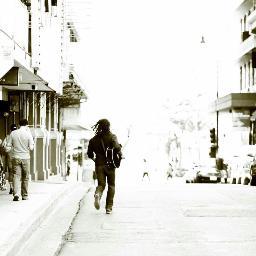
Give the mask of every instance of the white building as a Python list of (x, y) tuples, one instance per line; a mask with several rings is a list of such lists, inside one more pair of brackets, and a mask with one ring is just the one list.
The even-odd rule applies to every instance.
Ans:
[(0, 2), (0, 138), (3, 139), (8, 132), (8, 128), (13, 123), (18, 123), (21, 118), (27, 118), (36, 143), (31, 160), (31, 178), (34, 180), (45, 180), (51, 175), (63, 174), (64, 170), (63, 161), (61, 158), (66, 156), (60, 153), (63, 151), (63, 136), (59, 113), (59, 98), (62, 94), (64, 81), (66, 82), (70, 80), (70, 67), (68, 57), (68, 48), (71, 41), (75, 41), (74, 27), (70, 25), (70, 21), (66, 19), (65, 12), (65, 0), (59, 0), (45, 1), (41, 0), (9, 0)]

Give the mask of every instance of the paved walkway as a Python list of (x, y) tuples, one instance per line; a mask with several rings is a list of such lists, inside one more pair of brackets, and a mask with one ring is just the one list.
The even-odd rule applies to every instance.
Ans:
[[(0, 256), (13, 256), (22, 245), (24, 242), (42, 223), (54, 210), (64, 197), (79, 189), (84, 191), (88, 190), (91, 184), (90, 182), (78, 182), (72, 177), (66, 181), (61, 176), (48, 181), (40, 182), (29, 182), (29, 200), (14, 202), (12, 195), (8, 194), (9, 190), (4, 191), (0, 191)], [(77, 201), (81, 200), (82, 194), (77, 193)]]

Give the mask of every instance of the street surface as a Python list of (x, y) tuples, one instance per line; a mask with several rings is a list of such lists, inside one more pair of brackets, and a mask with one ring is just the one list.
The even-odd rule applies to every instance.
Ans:
[(132, 183), (120, 184), (121, 178), (117, 179), (117, 187), (115, 205), (112, 215), (105, 215), (104, 200), (102, 200), (102, 208), (98, 211), (93, 207), (93, 190), (86, 196), (82, 202), (80, 210), (74, 221), (71, 229), (67, 232), (59, 255), (64, 256), (75, 255), (109, 256), (162, 255), (221, 255), (244, 256), (255, 255), (256, 247), (256, 230), (254, 226), (256, 222), (256, 188), (248, 186), (225, 184), (186, 184), (179, 178), (167, 182), (163, 179), (156, 179), (156, 173), (155, 178), (152, 176), (150, 181), (146, 180)]
[[(149, 256), (165, 256), (169, 255), (182, 256), (211, 256), (215, 255), (254, 256), (256, 249), (256, 230), (254, 226), (256, 222), (256, 187), (230, 184), (186, 184), (182, 178), (176, 178), (166, 181), (165, 175), (161, 175), (157, 172), (151, 173), (149, 180), (133, 173), (126, 172), (121, 169), (117, 173), (115, 204), (111, 215), (106, 215), (104, 207), (105, 196), (104, 194), (100, 210), (96, 210), (93, 205), (93, 199), (94, 187), (86, 194), (74, 210), (71, 198), (37, 231), (28, 242), (19, 256), (27, 256), (31, 255), (42, 256), (52, 255), (67, 256), (85, 255), (98, 256), (135, 256), (143, 254)], [(54, 250), (53, 242), (59, 243)], [(69, 220), (69, 224), (64, 220)]]

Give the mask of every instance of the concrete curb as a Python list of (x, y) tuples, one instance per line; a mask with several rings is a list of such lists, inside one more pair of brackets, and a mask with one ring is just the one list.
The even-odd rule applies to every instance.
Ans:
[(51, 196), (50, 200), (46, 202), (47, 203), (42, 205), (38, 208), (34, 208), (32, 212), (30, 212), (25, 220), (19, 225), (18, 229), (14, 233), (16, 234), (11, 234), (8, 240), (8, 245), (6, 242), (1, 250), (1, 256), (12, 256), (16, 254), (24, 244), (31, 236), (33, 233), (55, 209), (60, 201), (64, 197), (68, 196), (68, 194), (79, 186), (85, 186), (85, 184), (79, 183), (67, 183), (55, 194)]

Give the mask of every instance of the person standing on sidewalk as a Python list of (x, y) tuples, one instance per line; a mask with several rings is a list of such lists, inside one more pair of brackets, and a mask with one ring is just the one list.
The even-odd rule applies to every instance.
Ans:
[(167, 174), (166, 172), (167, 177), (167, 181), (170, 177), (172, 180), (173, 176), (173, 171), (174, 173), (173, 168), (171, 163), (168, 163)]
[[(12, 165), (13, 155), (13, 148), (9, 151), (8, 152), (7, 143), (10, 137), (10, 134), (8, 134), (4, 140), (2, 144), (2, 145), (7, 153), (5, 167), (6, 165), (5, 171), (8, 172), (8, 179), (10, 187), (9, 194), (13, 194), (13, 169)], [(12, 124), (10, 128), (10, 133), (15, 130), (17, 129), (17, 128), (16, 124)]]
[(146, 175), (148, 179), (149, 180), (150, 180), (149, 173), (149, 167), (147, 161), (147, 159), (145, 158), (143, 158), (143, 170), (142, 181)]
[(5, 178), (4, 163), (2, 157), (3, 159), (2, 153), (5, 153), (5, 151), (1, 144), (2, 144), (2, 140), (0, 138), (0, 190), (6, 190), (6, 182)]
[(94, 205), (97, 210), (100, 209), (100, 201), (107, 182), (108, 186), (105, 209), (106, 209), (106, 214), (110, 214), (112, 212), (113, 202), (115, 191), (115, 168), (109, 168), (106, 163), (105, 148), (110, 147), (114, 147), (120, 155), (120, 158), (122, 155), (121, 150), (121, 146), (118, 142), (116, 135), (110, 131), (110, 122), (106, 119), (100, 119), (93, 127), (94, 132), (95, 130), (95, 135), (89, 142), (87, 153), (88, 157), (92, 159), (95, 163), (95, 168), (98, 184), (95, 191), (94, 198), (95, 198)]
[(9, 150), (13, 149), (13, 162), (12, 160), (13, 168), (13, 201), (19, 201), (21, 193), (22, 200), (28, 200), (28, 185), (30, 170), (30, 151), (34, 149), (34, 143), (32, 135), (28, 127), (27, 128), (28, 123), (27, 119), (21, 119), (19, 125), (20, 123), (20, 128), (10, 133), (10, 137), (7, 143), (7, 146)]

